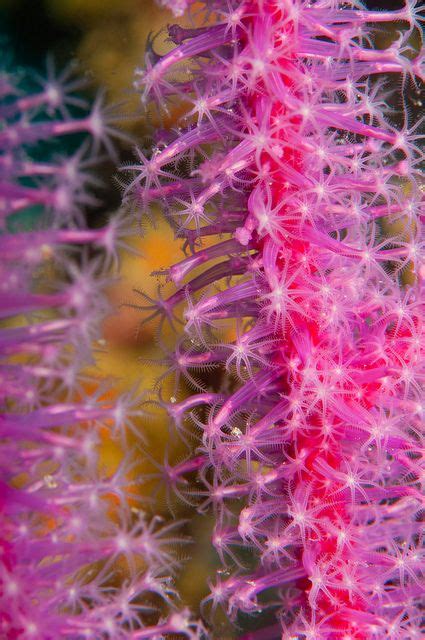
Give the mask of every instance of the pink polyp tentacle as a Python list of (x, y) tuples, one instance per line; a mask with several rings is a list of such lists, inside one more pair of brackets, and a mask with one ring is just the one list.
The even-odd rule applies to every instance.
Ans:
[(256, 395), (261, 394), (262, 391), (270, 387), (270, 384), (277, 378), (277, 374), (274, 370), (258, 373), (253, 379), (249, 381), (227, 400), (214, 418), (214, 424), (218, 427), (223, 426), (231, 415), (237, 411), (248, 402), (254, 399)]
[(157, 76), (162, 76), (176, 64), (182, 61), (210, 50), (227, 42), (232, 36), (227, 33), (224, 25), (218, 25), (207, 30), (206, 32), (191, 38), (189, 42), (182, 44), (165, 55), (156, 63), (151, 72)]
[(178, 285), (190, 271), (207, 262), (217, 257), (222, 257), (234, 252), (238, 253), (242, 250), (240, 244), (232, 239), (214, 245), (196, 253), (181, 262), (174, 265), (170, 268), (170, 275), (174, 283)]

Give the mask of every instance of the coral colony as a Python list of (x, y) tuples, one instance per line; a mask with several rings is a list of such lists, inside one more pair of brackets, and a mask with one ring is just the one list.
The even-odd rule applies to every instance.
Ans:
[[(158, 518), (145, 515), (128, 476), (135, 462), (127, 448), (121, 464), (113, 471), (104, 470), (100, 454), (102, 440), (114, 439), (126, 447), (126, 432), (140, 412), (131, 393), (117, 398), (108, 389), (83, 375), (83, 367), (89, 362), (93, 341), (99, 337), (99, 324), (108, 307), (102, 290), (108, 279), (107, 268), (122, 243), (127, 224), (118, 216), (102, 228), (91, 229), (84, 225), (83, 207), (94, 202), (91, 188), (96, 185), (89, 169), (100, 159), (97, 148), (111, 149), (111, 137), (120, 134), (111, 127), (110, 114), (98, 99), (89, 114), (73, 118), (69, 111), (85, 106), (73, 93), (79, 83), (67, 71), (56, 77), (50, 64), (47, 80), (28, 94), (23, 89), (29, 78), (4, 72), (0, 76), (0, 212), (1, 216), (0, 349), (1, 410), (0, 431), (0, 639), (4, 640), (138, 640), (176, 633), (193, 639), (201, 628), (190, 621), (187, 611), (174, 608), (174, 590), (169, 580), (177, 563), (169, 547), (174, 543), (176, 523), (165, 525)], [(88, 140), (71, 155), (58, 155), (65, 136), (86, 132)], [(36, 205), (30, 216), (37, 224), (16, 217)], [(90, 247), (95, 256), (91, 260), (85, 250)]]
[[(214, 514), (213, 544), (222, 565), (202, 606), (206, 616), (222, 608), (235, 623), (236, 635), (259, 640), (413, 640), (421, 636), (421, 511), (423, 388), (424, 372), (423, 282), (425, 271), (421, 214), (419, 123), (414, 116), (422, 75), (420, 11), (413, 1), (396, 11), (368, 11), (359, 2), (334, 0), (212, 0), (192, 5), (190, 26), (173, 25), (167, 30), (175, 47), (161, 57), (150, 45), (144, 68), (137, 70), (135, 85), (146, 103), (187, 105), (186, 113), (176, 134), (167, 139), (161, 130), (151, 154), (139, 153), (126, 194), (145, 209), (158, 202), (178, 235), (185, 240), (186, 257), (167, 271), (177, 290), (170, 296), (141, 306), (177, 327), (182, 306), (184, 325), (169, 370), (196, 388), (192, 396), (160, 401), (186, 440), (191, 420), (201, 433), (195, 455), (176, 466), (164, 465), (163, 474), (183, 498)], [(221, 366), (228, 372), (224, 382), (206, 387), (195, 377), (200, 370)], [(162, 2), (180, 16), (191, 2)], [(195, 471), (202, 488), (184, 491)]]
[[(234, 623), (234, 637), (263, 640), (417, 640), (421, 623), (421, 505), (424, 354), (422, 301), (425, 267), (421, 221), (419, 95), (423, 64), (419, 9), (409, 1), (398, 11), (368, 11), (358, 2), (285, 0), (223, 1), (161, 0), (179, 16), (189, 11), (190, 26), (170, 25), (171, 50), (161, 57), (149, 41), (145, 67), (137, 71), (135, 86), (146, 104), (186, 106), (186, 112), (176, 133), (159, 130), (152, 152), (138, 152), (124, 197), (146, 213), (159, 205), (184, 245), (186, 256), (167, 271), (176, 291), (140, 305), (178, 330), (184, 324), (176, 344), (166, 358), (181, 398), (160, 396), (159, 402), (190, 449), (185, 461), (161, 467), (161, 476), (183, 501), (213, 515), (212, 541), (220, 567), (201, 606), (207, 629), (179, 602), (173, 583), (179, 522), (165, 523), (151, 513), (136, 489), (134, 442), (145, 410), (133, 392), (121, 395), (84, 371), (93, 361), (93, 344), (102, 347), (100, 322), (109, 309), (103, 291), (129, 225), (121, 214), (102, 228), (86, 226), (85, 211), (95, 204), (93, 168), (102, 150), (113, 154), (113, 117), (98, 99), (88, 114), (75, 92), (79, 84), (68, 69), (57, 76), (50, 64), (47, 78), (28, 92), (29, 79), (19, 73), (0, 74), (0, 379), (0, 638), (7, 640), (197, 640), (221, 637), (219, 609)], [(124, 450), (122, 462), (112, 471), (102, 464), (102, 445), (111, 441)], [(86, 142), (63, 154), (63, 142), (86, 135)], [(195, 390), (185, 397), (182, 380)], [(192, 448), (193, 428), (200, 438)]]

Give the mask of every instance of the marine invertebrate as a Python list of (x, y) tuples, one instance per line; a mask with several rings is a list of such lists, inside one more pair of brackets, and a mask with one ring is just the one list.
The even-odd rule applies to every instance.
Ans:
[[(0, 274), (0, 637), (5, 640), (37, 640), (140, 639), (177, 634), (190, 638), (200, 637), (201, 629), (186, 609), (177, 610), (171, 578), (178, 562), (171, 548), (179, 544), (178, 521), (166, 526), (159, 517), (150, 514), (136, 488), (135, 459), (127, 438), (129, 428), (138, 433), (143, 413), (133, 393), (117, 395), (107, 382), (88, 376), (86, 367), (93, 362), (94, 349), (104, 348), (100, 322), (109, 309), (104, 289), (110, 279), (109, 266), (116, 261), (128, 224), (122, 216), (113, 217), (103, 228), (88, 228), (83, 208), (95, 202), (91, 187), (98, 185), (90, 169), (100, 160), (99, 147), (112, 151), (112, 138), (121, 135), (112, 125), (109, 111), (98, 98), (88, 114), (85, 103), (73, 93), (80, 82), (67, 70), (57, 76), (50, 62), (48, 77), (38, 86), (31, 75), (4, 71), (0, 76)], [(87, 140), (73, 152), (59, 154), (53, 140), (84, 132)], [(114, 468), (105, 464), (101, 447), (111, 439), (122, 452), (122, 461)], [(69, 107), (78, 107), (80, 115), (71, 116)]]
[[(173, 420), (189, 410), (201, 434), (195, 461), (205, 488), (199, 509), (214, 508), (216, 524), (212, 541), (227, 571), (236, 566), (236, 572), (214, 584), (204, 606), (221, 606), (239, 623), (244, 612), (259, 620), (265, 610), (274, 612), (275, 622), (250, 634), (250, 638), (380, 639), (420, 637), (421, 510), (423, 383), (424, 378), (422, 193), (419, 186), (420, 130), (409, 103), (422, 82), (421, 11), (409, 0), (397, 11), (368, 11), (357, 1), (264, 0), (236, 2), (204, 1), (208, 24), (169, 27), (169, 37), (177, 46), (162, 57), (149, 49), (145, 67), (136, 71), (136, 83), (144, 102), (155, 101), (160, 110), (169, 98), (189, 103), (187, 115), (175, 137), (135, 161), (128, 196), (146, 205), (157, 200), (190, 254), (168, 272), (178, 290), (152, 305), (152, 313), (173, 320), (182, 304), (184, 329), (174, 358), (182, 370), (220, 363), (229, 373), (226, 384), (202, 390), (180, 403), (162, 403)], [(387, 25), (398, 26), (384, 47), (380, 38)], [(257, 561), (245, 568), (243, 550), (254, 550)], [(183, 485), (186, 466), (174, 470)], [(227, 342), (221, 334), (231, 327), (234, 335)]]

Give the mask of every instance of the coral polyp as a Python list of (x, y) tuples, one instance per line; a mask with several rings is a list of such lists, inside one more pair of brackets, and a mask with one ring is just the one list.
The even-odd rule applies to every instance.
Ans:
[[(151, 308), (165, 320), (174, 318), (182, 305), (184, 329), (176, 347), (174, 371), (188, 379), (204, 366), (221, 366), (227, 381), (204, 390), (199, 380), (195, 394), (180, 404), (163, 404), (180, 430), (184, 411), (193, 417), (200, 434), (195, 464), (205, 488), (199, 510), (213, 509), (215, 520), (213, 543), (225, 570), (204, 603), (205, 610), (221, 607), (240, 625), (246, 613), (257, 620), (249, 638), (356, 640), (419, 637), (421, 581), (422, 444), (424, 360), (423, 291), (424, 266), (422, 214), (420, 124), (414, 108), (423, 77), (420, 10), (411, 1), (398, 11), (369, 11), (358, 2), (334, 0), (266, 0), (237, 2), (201, 2), (208, 22), (200, 24), (200, 3), (193, 4), (191, 26), (171, 25), (168, 37), (177, 45), (162, 57), (149, 48), (145, 68), (137, 70), (136, 83), (145, 104), (154, 101), (159, 109), (176, 100), (188, 105), (177, 134), (134, 163), (128, 194), (146, 207), (157, 201), (190, 254), (168, 272), (178, 290)], [(174, 470), (183, 485), (187, 465)], [(182, 3), (166, 3), (180, 13)], [(248, 548), (256, 560), (246, 564)]]
[[(85, 220), (88, 208), (98, 203), (92, 189), (100, 185), (92, 170), (101, 159), (97, 149), (113, 150), (112, 137), (124, 136), (113, 128), (109, 112), (98, 99), (88, 115), (85, 102), (73, 94), (79, 82), (66, 71), (56, 77), (51, 63), (47, 80), (38, 85), (33, 74), (14, 71), (0, 73), (0, 411), (0, 636), (2, 640), (133, 640), (178, 634), (182, 637), (199, 637), (202, 629), (183, 607), (177, 610), (172, 578), (179, 563), (173, 550), (180, 541), (176, 522), (166, 526), (159, 517), (149, 513), (138, 489), (134, 440), (130, 446), (130, 431), (140, 434), (136, 423), (144, 415), (136, 392), (119, 394), (99, 372), (93, 375), (96, 351), (106, 347), (100, 323), (110, 310), (104, 287), (111, 281), (110, 266), (115, 263), (131, 225), (119, 214), (102, 227), (90, 227)], [(116, 464), (108, 463), (103, 452), (112, 442), (116, 452)], [(87, 134), (80, 148), (74, 134)], [(68, 153), (74, 142), (75, 153)]]

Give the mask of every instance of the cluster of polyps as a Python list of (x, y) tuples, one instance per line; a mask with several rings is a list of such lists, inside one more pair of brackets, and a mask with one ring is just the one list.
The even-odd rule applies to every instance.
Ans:
[[(197, 469), (205, 487), (200, 510), (215, 510), (214, 546), (226, 569), (236, 566), (236, 572), (213, 586), (205, 604), (224, 606), (231, 617), (243, 612), (257, 616), (269, 606), (281, 624), (250, 634), (259, 638), (283, 638), (378, 639), (419, 637), (421, 499), (424, 358), (423, 303), (424, 252), (420, 210), (418, 126), (412, 115), (421, 78), (419, 11), (409, 0), (399, 12), (367, 11), (359, 3), (334, 0), (265, 0), (238, 2), (206, 1), (207, 26), (169, 26), (169, 37), (178, 46), (163, 56), (148, 50), (145, 69), (136, 70), (136, 85), (145, 101), (155, 100), (161, 108), (170, 97), (190, 106), (176, 137), (160, 138), (150, 157), (141, 153), (128, 191), (145, 205), (159, 200), (178, 236), (185, 238), (190, 255), (168, 271), (178, 291), (152, 305), (152, 313), (174, 320), (182, 303), (185, 326), (170, 369), (199, 387), (192, 397), (177, 403), (160, 401), (181, 429), (189, 411), (202, 433), (196, 459), (166, 470), (170, 483), (183, 495), (188, 473)], [(226, 383), (205, 390), (194, 375), (198, 369), (220, 364), (229, 372)], [(243, 565), (247, 547), (256, 551), (257, 563), (248, 569)], [(226, 343), (216, 332), (233, 324), (235, 337)], [(376, 46), (387, 31), (386, 49)]]
[[(185, 611), (170, 611), (174, 594), (170, 580), (177, 561), (168, 546), (176, 544), (176, 523), (166, 526), (140, 509), (131, 475), (135, 460), (124, 436), (140, 413), (132, 393), (117, 397), (84, 373), (84, 367), (92, 360), (93, 341), (100, 337), (100, 322), (108, 308), (103, 289), (107, 281), (108, 264), (115, 259), (124, 229), (122, 217), (113, 218), (103, 229), (89, 229), (84, 223), (83, 207), (94, 202), (90, 187), (96, 183), (89, 170), (99, 158), (95, 148), (101, 143), (110, 148), (110, 135), (116, 135), (98, 101), (90, 114), (71, 118), (68, 107), (85, 107), (72, 93), (78, 84), (67, 71), (56, 77), (51, 66), (48, 79), (31, 93), (24, 93), (30, 78), (8, 73), (0, 74), (0, 274), (0, 620), (1, 640), (133, 640), (178, 634), (195, 639), (202, 632)], [(105, 471), (100, 452), (101, 443), (112, 438), (125, 447), (124, 459), (115, 470)], [(57, 139), (55, 150), (62, 149), (63, 136), (83, 132), (90, 134), (85, 143), (73, 156), (52, 153), (53, 139)], [(90, 260), (83, 247), (96, 251), (98, 256)]]

